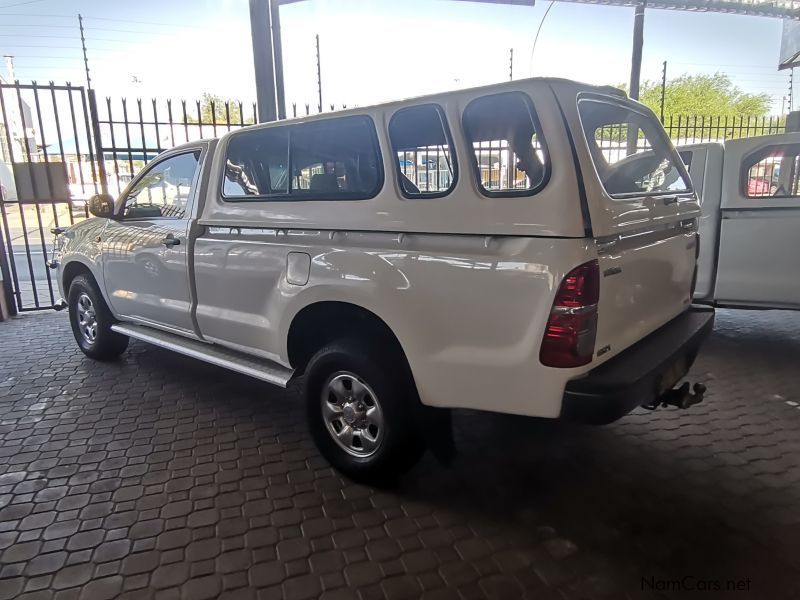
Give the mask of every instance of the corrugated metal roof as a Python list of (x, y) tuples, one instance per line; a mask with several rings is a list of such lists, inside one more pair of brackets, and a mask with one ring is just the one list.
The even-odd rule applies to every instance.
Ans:
[[(800, 0), (646, 0), (646, 8), (687, 11), (694, 12), (713, 12), (800, 20)], [(560, 1), (590, 4), (620, 6), (635, 6), (641, 4), (641, 0), (558, 0)]]

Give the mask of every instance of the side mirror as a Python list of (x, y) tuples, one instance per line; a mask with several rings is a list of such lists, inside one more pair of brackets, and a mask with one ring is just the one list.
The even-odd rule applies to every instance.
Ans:
[(88, 206), (88, 210), (93, 216), (103, 218), (114, 218), (114, 198), (108, 194), (96, 194), (89, 199)]

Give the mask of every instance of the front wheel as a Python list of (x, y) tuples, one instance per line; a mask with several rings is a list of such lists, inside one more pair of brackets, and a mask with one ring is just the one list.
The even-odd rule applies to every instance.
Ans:
[(366, 344), (357, 340), (344, 340), (332, 343), (319, 350), (309, 363), (307, 370), (306, 400), (309, 425), (314, 441), (325, 458), (340, 471), (355, 479), (377, 483), (389, 481), (411, 468), (423, 454), (424, 448), (415, 425), (414, 413), (416, 400), (411, 379), (401, 359), (389, 353), (385, 355), (369, 350)]
[(86, 275), (78, 275), (72, 282), (69, 289), (68, 298), (69, 315), (73, 333), (78, 345), (85, 355), (96, 360), (111, 360), (122, 354), (127, 347), (129, 338), (111, 330), (114, 319), (94, 281)]

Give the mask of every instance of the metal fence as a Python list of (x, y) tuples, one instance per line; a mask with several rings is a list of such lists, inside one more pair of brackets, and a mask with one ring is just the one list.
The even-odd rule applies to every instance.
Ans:
[(208, 99), (191, 102), (153, 99), (148, 103), (138, 99), (131, 103), (127, 98), (116, 99), (106, 98), (99, 112), (97, 143), (101, 147), (103, 159), (106, 163), (109, 182), (107, 191), (113, 195), (119, 194), (141, 168), (150, 160), (162, 151), (187, 142), (221, 135), (226, 132), (257, 122), (256, 104)]
[[(196, 101), (153, 99), (148, 101), (106, 98), (98, 103), (93, 91), (76, 85), (0, 83), (0, 269), (6, 294), (16, 312), (51, 308), (59, 296), (50, 270), (45, 266), (52, 239), (50, 228), (66, 226), (88, 217), (87, 198), (102, 191), (116, 196), (145, 165), (160, 152), (186, 142), (213, 136), (257, 122), (256, 103), (219, 100), (209, 97)], [(669, 118), (664, 126), (676, 144), (715, 141), (785, 131), (784, 117), (718, 117), (690, 116)], [(490, 188), (495, 184), (517, 187), (523, 179), (513, 169), (514, 162), (507, 148), (475, 148), (484, 178)], [(413, 172), (415, 183), (428, 190), (449, 185), (450, 175), (439, 155), (432, 161), (422, 153), (404, 158), (403, 169), (407, 176)], [(313, 113), (317, 105), (293, 105), (290, 112), (294, 116)], [(503, 164), (511, 165), (504, 181)]]
[(58, 298), (57, 286), (46, 264), (52, 241), (51, 229), (70, 225), (88, 217), (87, 202), (92, 195), (102, 192), (118, 195), (147, 162), (164, 150), (189, 141), (215, 136), (257, 122), (256, 104), (206, 98), (198, 101), (155, 99), (149, 101), (105, 98), (104, 102), (98, 102), (93, 91), (80, 86), (13, 82), (0, 84), (0, 266), (5, 294), (15, 312), (52, 308)]
[(762, 117), (746, 116), (723, 116), (681, 115), (666, 118), (663, 125), (675, 145), (718, 141), (781, 133), (785, 132), (786, 120), (785, 116), (766, 116)]

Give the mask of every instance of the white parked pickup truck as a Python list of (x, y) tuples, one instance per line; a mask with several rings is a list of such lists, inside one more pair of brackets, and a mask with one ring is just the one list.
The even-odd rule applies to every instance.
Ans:
[(680, 384), (713, 324), (713, 309), (692, 307), (700, 210), (683, 163), (653, 113), (616, 90), (551, 79), (535, 79), (245, 128), (216, 139), (192, 143), (167, 151), (151, 162), (117, 199), (101, 195), (90, 202), (95, 217), (59, 234), (53, 261), (78, 345), (87, 356), (102, 360), (120, 355), (132, 337), (282, 386), (304, 373), (309, 427), (320, 450), (336, 467), (356, 478), (380, 478), (406, 469), (447, 430), (446, 409), (458, 407), (541, 417), (610, 422), (640, 405), (688, 406), (702, 398), (703, 385)]
[(680, 154), (687, 166), (702, 206), (700, 233), (701, 240), (697, 283), (694, 296), (695, 300), (721, 306), (748, 308), (800, 309), (800, 270), (797, 259), (800, 252), (800, 132), (730, 140), (724, 143), (708, 143), (679, 147)]

